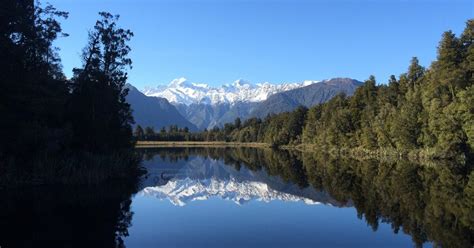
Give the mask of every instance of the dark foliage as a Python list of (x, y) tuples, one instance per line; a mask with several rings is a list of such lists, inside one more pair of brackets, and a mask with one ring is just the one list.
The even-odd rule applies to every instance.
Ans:
[(129, 103), (125, 99), (129, 89), (125, 87), (127, 76), (125, 69), (131, 66), (132, 61), (127, 56), (131, 49), (127, 43), (134, 34), (129, 30), (125, 30), (116, 26), (117, 17), (105, 12), (100, 12), (101, 19), (95, 24), (94, 29), (90, 31), (88, 45), (84, 48), (82, 56), (83, 62), (82, 68), (74, 68), (74, 76), (71, 81), (72, 91), (70, 99), (70, 107), (69, 112), (73, 130), (75, 135), (72, 142), (75, 149), (87, 150), (91, 152), (101, 153), (130, 148), (132, 132), (131, 127), (133, 120)]
[[(131, 61), (127, 56), (130, 50), (127, 43), (132, 35), (131, 31), (118, 28), (116, 22), (119, 17), (106, 13), (100, 13), (100, 18), (89, 35), (89, 43), (83, 51), (83, 67), (75, 70), (74, 78), (69, 82), (64, 76), (57, 51), (53, 44), (54, 40), (60, 36), (68, 36), (62, 32), (58, 18), (67, 18), (68, 13), (57, 10), (50, 5), (42, 6), (32, 0), (21, 0), (15, 1), (1, 0), (0, 16), (0, 114), (2, 118), (0, 130), (0, 174), (4, 182), (11, 182), (20, 179), (25, 183), (34, 183), (30, 180), (40, 174), (40, 183), (56, 181), (46, 177), (63, 176), (65, 170), (82, 171), (95, 163), (100, 164), (107, 160), (105, 156), (112, 156), (130, 154), (128, 161), (134, 161), (131, 126), (133, 122), (129, 105), (125, 100), (128, 91), (124, 88), (127, 78), (126, 69), (131, 65)], [(83, 161), (91, 164), (82, 165)], [(71, 158), (78, 158), (72, 162)]]
[(131, 225), (133, 214), (131, 210), (131, 196), (138, 191), (138, 181), (130, 177), (126, 180), (109, 182), (99, 185), (68, 185), (61, 187), (52, 186), (40, 187), (33, 187), (0, 191), (2, 199), (0, 206), (2, 210), (0, 214), (0, 230), (2, 234), (0, 238), (1, 246), (12, 247), (124, 247), (123, 239), (128, 236), (128, 229)]

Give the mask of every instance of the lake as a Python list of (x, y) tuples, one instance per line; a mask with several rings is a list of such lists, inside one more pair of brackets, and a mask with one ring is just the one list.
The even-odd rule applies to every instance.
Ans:
[(139, 149), (147, 175), (129, 182), (111, 182), (105, 185), (65, 187), (42, 187), (18, 189), (2, 192), (0, 219), (0, 247), (6, 247), (247, 247), (472, 247), (474, 239), (473, 186), (467, 175), (472, 171), (467, 166), (453, 163), (422, 165), (401, 161), (397, 162), (359, 161), (348, 159), (337, 159), (318, 154), (251, 148), (161, 148), (157, 149)]

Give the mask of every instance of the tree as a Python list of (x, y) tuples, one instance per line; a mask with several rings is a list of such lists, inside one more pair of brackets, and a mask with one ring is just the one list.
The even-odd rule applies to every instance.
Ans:
[(374, 120), (378, 110), (377, 101), (377, 92), (376, 81), (374, 76), (370, 76), (368, 80), (367, 79), (362, 87), (361, 85), (362, 98), (360, 99), (362, 103), (359, 107), (363, 107), (359, 109), (360, 113), (360, 122), (361, 128), (358, 133), (360, 138), (360, 145), (365, 148), (372, 149), (376, 148), (377, 144), (377, 137), (374, 132), (373, 121)]
[(393, 75), (391, 75), (388, 84), (388, 101), (392, 106), (396, 107), (398, 104), (398, 100), (400, 93), (400, 85), (395, 76)]
[(315, 143), (315, 139), (317, 136), (317, 128), (319, 121), (321, 117), (322, 108), (322, 105), (317, 105), (313, 107), (312, 107), (308, 110), (307, 115), (306, 124), (303, 131), (303, 143), (313, 144)]
[(456, 37), (453, 32), (449, 31), (444, 33), (441, 41), (438, 48), (438, 52), (437, 61), (433, 63), (434, 75), (434, 81), (439, 82), (439, 84), (448, 88), (451, 97), (450, 101), (456, 101), (456, 96), (455, 94), (456, 88), (465, 86), (465, 83), (463, 79), (463, 74), (460, 66), (462, 58), (460, 41)]
[(466, 24), (466, 27), (460, 38), (461, 46), (462, 46), (463, 60), (461, 67), (464, 73), (465, 80), (467, 85), (474, 85), (474, 79), (473, 75), (474, 71), (474, 45), (473, 47), (474, 40), (474, 19), (469, 19)]
[(0, 114), (2, 118), (0, 130), (0, 160), (5, 157), (12, 156), (21, 160), (26, 157), (21, 154), (26, 153), (31, 157), (43, 153), (52, 153), (59, 152), (67, 142), (67, 130), (64, 118), (64, 106), (68, 92), (64, 76), (61, 70), (60, 59), (53, 44), (59, 36), (68, 36), (62, 32), (58, 18), (67, 18), (67, 13), (57, 10), (50, 5), (42, 6), (31, 0), (19, 0), (17, 1), (2, 1), (0, 13), (0, 81)]
[(457, 106), (462, 125), (462, 128), (467, 137), (467, 144), (469, 145), (471, 153), (474, 152), (474, 85), (472, 85), (464, 91), (459, 94), (460, 102), (458, 106)]
[(234, 124), (235, 128), (239, 129), (241, 126), (241, 119), (240, 118), (236, 118), (234, 122)]
[(425, 70), (422, 66), (419, 65), (419, 62), (417, 57), (413, 57), (410, 63), (410, 66), (409, 66), (407, 75), (408, 83), (413, 90), (417, 85), (418, 85), (420, 80), (423, 78)]
[(74, 76), (72, 80), (72, 97), (70, 105), (70, 110), (75, 139), (74, 144), (76, 148), (99, 152), (107, 152), (119, 149), (128, 149), (132, 147), (130, 140), (132, 135), (131, 125), (133, 121), (129, 104), (124, 100), (129, 90), (125, 86), (127, 78), (126, 70), (131, 67), (132, 60), (127, 56), (131, 49), (127, 44), (133, 35), (131, 31), (117, 27), (118, 15), (114, 16), (105, 12), (99, 12), (100, 18), (96, 23), (93, 29), (89, 34), (89, 41), (82, 54), (83, 67), (74, 69)]
[(139, 125), (138, 124), (134, 132), (134, 136), (135, 136), (137, 140), (142, 140), (144, 137), (144, 132), (143, 128)]
[(147, 126), (145, 129), (144, 135), (146, 140), (154, 139), (152, 138), (155, 136), (155, 132), (153, 127)]
[(48, 182), (68, 181), (63, 178), (69, 167), (78, 173), (66, 173), (71, 176), (78, 176), (82, 180), (95, 173), (94, 178), (100, 181), (115, 176), (120, 177), (121, 169), (137, 169), (132, 153), (121, 153), (119, 162), (127, 166), (115, 166), (113, 170), (91, 169), (91, 163), (101, 164), (107, 159), (116, 160), (118, 156), (105, 157), (111, 152), (132, 148), (132, 121), (130, 108), (125, 99), (127, 91), (124, 87), (126, 80), (126, 69), (132, 62), (126, 57), (130, 49), (126, 44), (132, 33), (116, 27), (115, 22), (118, 18), (106, 13), (101, 13), (102, 18), (90, 33), (90, 41), (83, 53), (83, 68), (75, 69), (73, 79), (68, 81), (63, 74), (57, 47), (52, 46), (58, 37), (67, 35), (63, 33), (58, 18), (67, 18), (67, 13), (57, 10), (49, 4), (41, 6), (38, 1), (28, 0), (1, 1), (0, 18), (0, 105), (0, 114), (3, 118), (0, 122), (0, 168), (9, 181), (20, 183), (31, 183), (28, 179), (37, 178)]

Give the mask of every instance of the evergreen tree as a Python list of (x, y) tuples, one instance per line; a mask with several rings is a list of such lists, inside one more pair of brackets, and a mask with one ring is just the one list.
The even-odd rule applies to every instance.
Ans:
[(72, 80), (72, 97), (70, 107), (71, 118), (73, 125), (75, 139), (74, 144), (76, 148), (88, 150), (94, 152), (107, 152), (131, 147), (131, 138), (132, 134), (131, 125), (133, 121), (129, 104), (124, 100), (129, 90), (125, 86), (127, 78), (126, 69), (131, 67), (132, 62), (128, 55), (130, 48), (127, 43), (133, 35), (131, 31), (116, 27), (119, 16), (114, 16), (108, 13), (102, 12), (98, 14), (102, 17), (96, 23), (93, 29), (89, 34), (89, 41), (82, 54), (83, 67), (74, 69), (74, 76)]
[[(437, 61), (433, 65), (434, 80), (442, 86), (446, 87), (450, 94), (450, 101), (455, 101), (456, 97), (455, 92), (457, 88), (465, 86), (466, 82), (464, 80), (463, 74), (461, 68), (462, 55), (461, 52), (461, 45), (459, 39), (450, 31), (444, 33), (441, 41), (438, 48), (438, 54)], [(446, 105), (449, 103), (445, 101), (441, 104)], [(440, 93), (443, 94), (442, 90)]]
[(0, 112), (2, 118), (0, 130), (0, 160), (10, 157), (21, 159), (26, 158), (23, 153), (28, 154), (28, 157), (33, 157), (41, 153), (57, 153), (67, 144), (67, 130), (64, 118), (64, 106), (68, 92), (57, 51), (53, 44), (57, 37), (65, 36), (57, 19), (62, 18), (67, 18), (67, 13), (57, 10), (49, 4), (45, 6), (35, 5), (33, 0), (19, 0), (17, 1), (1, 1), (0, 22)]
[(143, 128), (139, 125), (138, 124), (134, 132), (134, 135), (137, 140), (143, 140), (144, 136), (144, 132)]
[(315, 140), (317, 136), (317, 126), (321, 117), (322, 108), (322, 105), (318, 105), (309, 109), (307, 113), (307, 117), (303, 132), (303, 137), (302, 139), (303, 143), (312, 144), (316, 142)]
[(304, 125), (305, 120), (306, 118), (306, 114), (308, 110), (307, 108), (303, 106), (299, 106), (297, 109), (290, 113), (289, 120), (287, 123), (287, 126), (283, 128), (288, 129), (290, 142), (297, 143), (301, 143), (301, 136)]
[(391, 105), (395, 107), (398, 105), (398, 98), (400, 94), (400, 85), (395, 76), (393, 75), (391, 75), (389, 80), (388, 87), (388, 98), (387, 100), (390, 104)]
[(413, 90), (419, 83), (423, 77), (424, 75), (425, 69), (421, 66), (419, 64), (417, 57), (413, 57), (410, 63), (410, 65), (408, 69), (407, 77), (408, 83), (411, 89)]
[(234, 124), (235, 128), (239, 129), (241, 126), (241, 119), (240, 118), (236, 118)]
[(155, 131), (153, 127), (148, 126), (145, 128), (144, 135), (146, 140), (150, 140), (154, 138), (155, 136)]
[(473, 72), (474, 74), (474, 46), (472, 45), (474, 42), (474, 19), (471, 19), (466, 22), (466, 27), (460, 38), (462, 49), (463, 57), (463, 61), (461, 65), (462, 69), (464, 73), (465, 80), (467, 85), (473, 85), (474, 83)]

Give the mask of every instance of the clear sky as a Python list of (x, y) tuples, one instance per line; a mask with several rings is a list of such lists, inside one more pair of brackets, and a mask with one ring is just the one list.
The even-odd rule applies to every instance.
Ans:
[(457, 34), (461, 33), (468, 18), (474, 18), (474, 1), (448, 0), (426, 1), (348, 1), (333, 1), (263, 0), (259, 1), (231, 0), (74, 0), (49, 0), (58, 9), (70, 12), (70, 17), (63, 22), (63, 30), (71, 35), (59, 40), (57, 44), (61, 49), (60, 53), (66, 74), (70, 77), (72, 68), (82, 65), (78, 55), (87, 42), (87, 31), (94, 25), (98, 12), (102, 10), (121, 15), (119, 25), (132, 30), (135, 35), (131, 43), (133, 67), (129, 74), (129, 82), (140, 88), (168, 83), (174, 78), (185, 77), (194, 82), (204, 82), (215, 86), (241, 79), (256, 83), (267, 81), (274, 83), (319, 80), (335, 77), (349, 77), (365, 81), (372, 73), (380, 83), (386, 82), (391, 73), (397, 75), (405, 71), (412, 56), (418, 56), (422, 65), (428, 66), (436, 56), (436, 48), (443, 32), (451, 29)]

